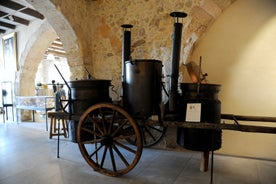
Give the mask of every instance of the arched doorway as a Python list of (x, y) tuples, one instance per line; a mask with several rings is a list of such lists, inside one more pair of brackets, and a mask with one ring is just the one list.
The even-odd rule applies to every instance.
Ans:
[(50, 46), (54, 40), (58, 38), (62, 41), (70, 71), (67, 73), (73, 73), (75, 78), (79, 75), (82, 76), (82, 73), (76, 74), (76, 71), (81, 71), (77, 68), (83, 68), (82, 55), (79, 49), (76, 35), (70, 25), (61, 13), (57, 11), (55, 7), (50, 0), (40, 3), (32, 1), (27, 2), (30, 4), (37, 10), (42, 13), (45, 17), (47, 21), (42, 24), (33, 36), (34, 39), (28, 41), (22, 54), (19, 59), (23, 66), (21, 71), (18, 74), (16, 84), (17, 92), (16, 90), (16, 95), (33, 95), (35, 88), (34, 82), (35, 83), (36, 72), (32, 71), (37, 71), (40, 63), (43, 59), (45, 52)]
[[(50, 96), (54, 95), (53, 84), (53, 80), (56, 85), (57, 85), (66, 83), (63, 81), (69, 81), (71, 76), (70, 69), (67, 58), (66, 57), (66, 53), (63, 47), (63, 45), (59, 38), (57, 38), (57, 39), (53, 41), (51, 45), (47, 50), (44, 55), (38, 67), (35, 78), (36, 91), (35, 94), (38, 95)], [(67, 92), (67, 87), (65, 87)]]

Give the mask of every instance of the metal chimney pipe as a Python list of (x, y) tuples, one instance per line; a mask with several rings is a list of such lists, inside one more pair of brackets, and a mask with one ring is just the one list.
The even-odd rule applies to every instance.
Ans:
[(172, 49), (172, 53), (171, 70), (169, 88), (169, 109), (170, 111), (174, 111), (176, 107), (177, 98), (178, 94), (178, 87), (179, 67), (179, 62), (180, 58), (181, 44), (182, 28), (183, 24), (178, 22), (178, 18), (183, 18), (187, 16), (187, 14), (183, 12), (173, 12), (169, 14), (171, 15), (170, 16), (175, 18), (174, 29), (173, 38)]
[(122, 43), (122, 89), (121, 96), (124, 97), (124, 91), (126, 79), (125, 78), (125, 62), (129, 60), (130, 60), (131, 56), (131, 32), (130, 30), (133, 26), (130, 24), (124, 24), (120, 26), (123, 28)]

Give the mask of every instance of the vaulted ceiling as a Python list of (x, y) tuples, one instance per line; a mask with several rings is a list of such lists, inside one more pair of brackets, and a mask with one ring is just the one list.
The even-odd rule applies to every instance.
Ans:
[(37, 19), (42, 19), (43, 21), (44, 17), (41, 13), (30, 7), (29, 7), (27, 3), (26, 4), (20, 3), (10, 0), (1, 0), (0, 3), (0, 33), (4, 33), (8, 31), (9, 30), (16, 30), (17, 26), (22, 25), (27, 26), (33, 21)]
[[(32, 21), (39, 20), (44, 20), (44, 15), (30, 6), (29, 4), (24, 1), (20, 0), (0, 0), (0, 33), (4, 34), (7, 32), (16, 32), (18, 27), (23, 25), (24, 26), (28, 26)], [(65, 54), (65, 52), (63, 48), (63, 45), (59, 39), (57, 38), (47, 50), (45, 54), (48, 55), (48, 54), (52, 54), (62, 56), (66, 55)]]

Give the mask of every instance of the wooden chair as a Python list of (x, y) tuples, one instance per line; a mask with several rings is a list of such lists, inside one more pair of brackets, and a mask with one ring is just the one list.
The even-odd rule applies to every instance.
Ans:
[(4, 124), (6, 119), (7, 121), (9, 116), (8, 113), (8, 108), (11, 108), (12, 110), (12, 119), (14, 122), (14, 113), (13, 96), (13, 83), (10, 81), (3, 81), (2, 84), (2, 106), (3, 120)]
[[(57, 117), (59, 116), (52, 115), (48, 116), (50, 117), (50, 124), (49, 137), (51, 140), (53, 136), (58, 136), (59, 134), (59, 136), (63, 135), (65, 139), (66, 138), (68, 137), (68, 124), (67, 120), (60, 118)], [(50, 114), (59, 113), (65, 113), (63, 112), (49, 112)], [(58, 128), (58, 126), (59, 127), (59, 131)], [(59, 123), (59, 126), (58, 125)]]

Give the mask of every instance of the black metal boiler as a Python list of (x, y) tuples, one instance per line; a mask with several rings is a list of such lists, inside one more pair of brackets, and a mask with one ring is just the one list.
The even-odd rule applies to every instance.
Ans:
[[(220, 89), (220, 85), (212, 84), (185, 83), (181, 83), (180, 86), (182, 91), (182, 95), (180, 96), (179, 103), (178, 113), (180, 117), (180, 121), (187, 121), (187, 118), (189, 110), (187, 112), (187, 107), (191, 107), (190, 104), (200, 104), (200, 118), (198, 123), (205, 122), (219, 124), (221, 117), (221, 103), (218, 98), (218, 94)], [(184, 128), (178, 127), (177, 132), (177, 141), (178, 145), (190, 150), (199, 151), (213, 151), (219, 149), (221, 146), (221, 130), (203, 129), (188, 128)]]
[(147, 119), (149, 116), (160, 113), (161, 94), (162, 92), (161, 86), (162, 68), (162, 62), (158, 60), (146, 59), (142, 59), (140, 60), (126, 61), (125, 66), (125, 81), (123, 103), (124, 109), (130, 113), (133, 117), (143, 119)]
[[(91, 106), (97, 103), (104, 102), (110, 102), (112, 101), (109, 95), (109, 88), (111, 84), (111, 80), (106, 80), (95, 79), (91, 80), (83, 80), (69, 81), (68, 83), (71, 89), (71, 94), (73, 103), (71, 104), (72, 114), (77, 115), (82, 115), (85, 110)], [(76, 142), (76, 135), (77, 131), (78, 121), (70, 120), (68, 124), (68, 127), (69, 137), (71, 141)]]

